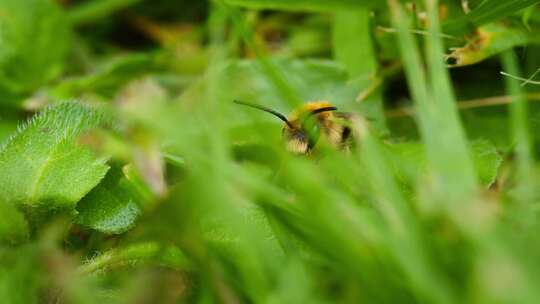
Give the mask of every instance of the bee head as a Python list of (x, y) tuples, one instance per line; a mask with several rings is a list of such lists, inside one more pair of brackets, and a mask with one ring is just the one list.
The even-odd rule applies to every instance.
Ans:
[[(310, 102), (305, 104), (294, 112), (289, 119), (290, 124), (284, 126), (283, 131), (283, 135), (286, 141), (288, 150), (294, 153), (301, 154), (305, 154), (310, 152), (319, 140), (321, 129), (326, 127), (330, 120), (332, 114), (329, 113), (338, 109), (327, 102)], [(291, 129), (290, 125), (294, 126)]]
[(317, 142), (320, 136), (321, 124), (328, 120), (330, 113), (327, 112), (338, 110), (327, 102), (313, 102), (305, 104), (299, 109), (293, 113), (289, 119), (282, 114), (274, 110), (261, 106), (249, 103), (238, 101), (233, 102), (248, 106), (270, 113), (277, 117), (285, 123), (282, 133), (285, 140), (287, 150), (296, 154), (305, 154), (310, 152)]

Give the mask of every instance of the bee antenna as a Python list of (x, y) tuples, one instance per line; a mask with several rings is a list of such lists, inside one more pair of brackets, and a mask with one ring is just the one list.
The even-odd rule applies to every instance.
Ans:
[(334, 111), (338, 110), (337, 109), (337, 107), (331, 106), (327, 107), (320, 108), (312, 111), (311, 111), (310, 115), (315, 115), (323, 112)]
[(238, 100), (234, 100), (233, 102), (237, 104), (247, 106), (264, 111), (265, 112), (272, 114), (277, 117), (281, 120), (285, 122), (290, 128), (294, 128), (293, 127), (286, 117), (286, 116), (276, 111), (266, 107), (251, 103), (245, 102)]

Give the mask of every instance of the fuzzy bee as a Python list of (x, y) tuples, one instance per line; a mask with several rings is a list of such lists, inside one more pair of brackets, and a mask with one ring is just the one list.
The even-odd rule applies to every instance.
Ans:
[(356, 114), (344, 112), (339, 112), (336, 107), (325, 101), (309, 102), (304, 104), (293, 112), (288, 118), (284, 115), (276, 111), (269, 108), (251, 103), (235, 100), (234, 102), (238, 104), (248, 106), (272, 114), (282, 120), (285, 124), (282, 130), (282, 134), (285, 141), (287, 150), (297, 154), (308, 154), (312, 152), (321, 135), (333, 146), (339, 149), (348, 150), (354, 142), (354, 139), (361, 136), (365, 133), (366, 122), (362, 117)]

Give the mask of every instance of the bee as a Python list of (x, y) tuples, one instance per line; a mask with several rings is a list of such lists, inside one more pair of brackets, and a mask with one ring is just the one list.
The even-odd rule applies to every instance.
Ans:
[(284, 115), (272, 109), (256, 104), (235, 100), (234, 103), (251, 107), (274, 115), (285, 123), (282, 130), (282, 135), (285, 141), (287, 150), (296, 154), (311, 154), (322, 134), (327, 142), (338, 149), (347, 150), (354, 144), (356, 137), (362, 136), (366, 129), (366, 121), (359, 115), (352, 113), (338, 111), (337, 107), (326, 101), (307, 102), (294, 111), (288, 118)]

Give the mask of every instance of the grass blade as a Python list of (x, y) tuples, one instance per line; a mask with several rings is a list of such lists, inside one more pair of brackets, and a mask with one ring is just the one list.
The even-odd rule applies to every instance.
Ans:
[(377, 122), (381, 130), (385, 128), (382, 99), (380, 86), (376, 85), (381, 81), (378, 74), (378, 64), (373, 45), (372, 36), (370, 10), (366, 9), (358, 9), (353, 11), (339, 11), (335, 13), (333, 24), (333, 50), (335, 58), (344, 65), (353, 81), (358, 82), (357, 87), (364, 92), (375, 85), (375, 88), (360, 105), (363, 114), (371, 118)]
[(87, 24), (106, 17), (122, 9), (126, 8), (139, 2), (142, 0), (94, 0), (92, 1), (88, 1), (83, 4), (81, 4), (69, 11), (68, 18), (72, 24), (76, 25), (80, 25)]
[(287, 0), (226, 0), (226, 3), (253, 9), (274, 9), (298, 11), (321, 11), (326, 12), (330, 10), (354, 9), (361, 8), (380, 8), (384, 7), (384, 1), (356, 0), (293, 0), (295, 1)]
[(511, 127), (512, 137), (515, 145), (517, 173), (517, 178), (520, 185), (524, 186), (522, 190), (526, 192), (522, 194), (530, 200), (532, 181), (534, 174), (533, 168), (534, 164), (533, 149), (532, 140), (529, 128), (528, 117), (528, 107), (527, 100), (523, 93), (519, 80), (523, 80), (516, 56), (513, 50), (502, 53), (501, 58), (504, 70), (508, 72), (508, 75), (515, 75), (518, 79), (513, 79), (509, 77), (505, 77), (505, 83), (508, 94), (512, 96), (512, 101), (509, 106), (511, 120)]
[(398, 29), (398, 38), (410, 90), (415, 101), (420, 130), (424, 141), (435, 187), (445, 193), (439, 193), (445, 202), (459, 201), (471, 194), (476, 185), (476, 178), (474, 168), (457, 114), (456, 106), (443, 61), (443, 55), (438, 28), (436, 13), (433, 12), (437, 4), (433, 2), (429, 2), (431, 22), (430, 35), (428, 39), (428, 53), (430, 73), (428, 77), (421, 60), (419, 51), (414, 38), (408, 30), (408, 23), (403, 11), (395, 0), (389, 0), (390, 6), (395, 24), (394, 27)]

